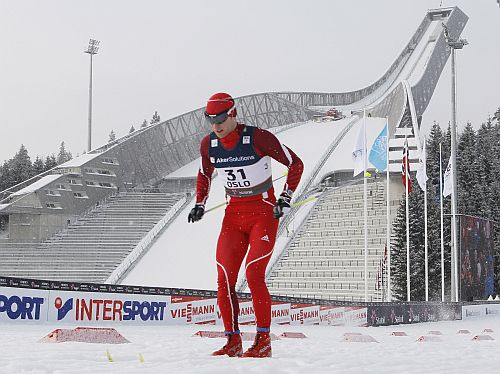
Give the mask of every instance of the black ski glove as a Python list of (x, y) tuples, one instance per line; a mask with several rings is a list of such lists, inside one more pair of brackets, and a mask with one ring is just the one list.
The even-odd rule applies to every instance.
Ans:
[(291, 207), (291, 197), (292, 191), (287, 191), (289, 192), (282, 192), (280, 196), (275, 204), (273, 208), (273, 212), (274, 218), (278, 219), (283, 216), (287, 214), (290, 211)]
[(205, 211), (205, 207), (204, 204), (196, 204), (191, 210), (188, 216), (188, 223), (191, 222), (195, 222), (201, 220), (203, 216)]

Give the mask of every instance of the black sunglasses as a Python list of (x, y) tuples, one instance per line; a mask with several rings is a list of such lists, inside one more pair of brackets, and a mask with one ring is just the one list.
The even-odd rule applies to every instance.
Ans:
[(216, 115), (211, 115), (205, 112), (204, 114), (206, 119), (209, 123), (213, 125), (216, 124), (220, 124), (226, 121), (229, 116), (229, 114), (234, 108), (234, 104), (233, 107), (224, 112), (220, 113)]

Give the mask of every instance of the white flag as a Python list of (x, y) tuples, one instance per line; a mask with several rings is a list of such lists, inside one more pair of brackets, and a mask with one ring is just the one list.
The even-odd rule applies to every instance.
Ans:
[(453, 183), (451, 161), (451, 156), (450, 158), (444, 175), (443, 196), (445, 197), (449, 196), (452, 192), (453, 188)]
[(364, 163), (365, 151), (364, 128), (364, 124), (362, 124), (359, 129), (355, 146), (352, 152), (352, 156), (354, 164), (354, 171), (353, 175), (354, 177), (363, 172), (364, 172)]
[(428, 179), (428, 177), (426, 173), (426, 142), (424, 137), (423, 147), (422, 145), (422, 151), (419, 158), (419, 163), (416, 174), (416, 178), (421, 189), (424, 191), (426, 190), (426, 182)]

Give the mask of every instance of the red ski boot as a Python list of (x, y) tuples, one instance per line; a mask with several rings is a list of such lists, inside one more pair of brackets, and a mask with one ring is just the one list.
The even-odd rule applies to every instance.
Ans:
[(220, 349), (212, 353), (212, 356), (216, 356), (227, 355), (230, 357), (241, 357), (243, 351), (242, 346), (242, 342), (240, 334), (227, 334), (227, 343)]
[(253, 345), (244, 353), (243, 353), (242, 357), (247, 358), (249, 357), (254, 358), (264, 358), (272, 356), (271, 343), (271, 338), (269, 332), (257, 332)]

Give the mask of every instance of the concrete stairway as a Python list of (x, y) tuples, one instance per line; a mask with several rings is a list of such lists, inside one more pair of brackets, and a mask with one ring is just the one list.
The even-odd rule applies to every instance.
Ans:
[(184, 194), (147, 193), (125, 192), (113, 196), (97, 210), (86, 216), (81, 218), (64, 230), (54, 235), (43, 243), (31, 244), (0, 242), (0, 274), (6, 276), (84, 282), (104, 282), (113, 271), (141, 240)]
[[(365, 290), (364, 281), (364, 240), (363, 185), (359, 184), (325, 191), (317, 204), (279, 262), (270, 275), (267, 282), (271, 293), (277, 295), (295, 296), (342, 300), (364, 301)], [(383, 182), (373, 182), (368, 184), (368, 295), (369, 301), (381, 301), (381, 294), (375, 287), (380, 258), (383, 254), (386, 240), (386, 222), (385, 187)]]

